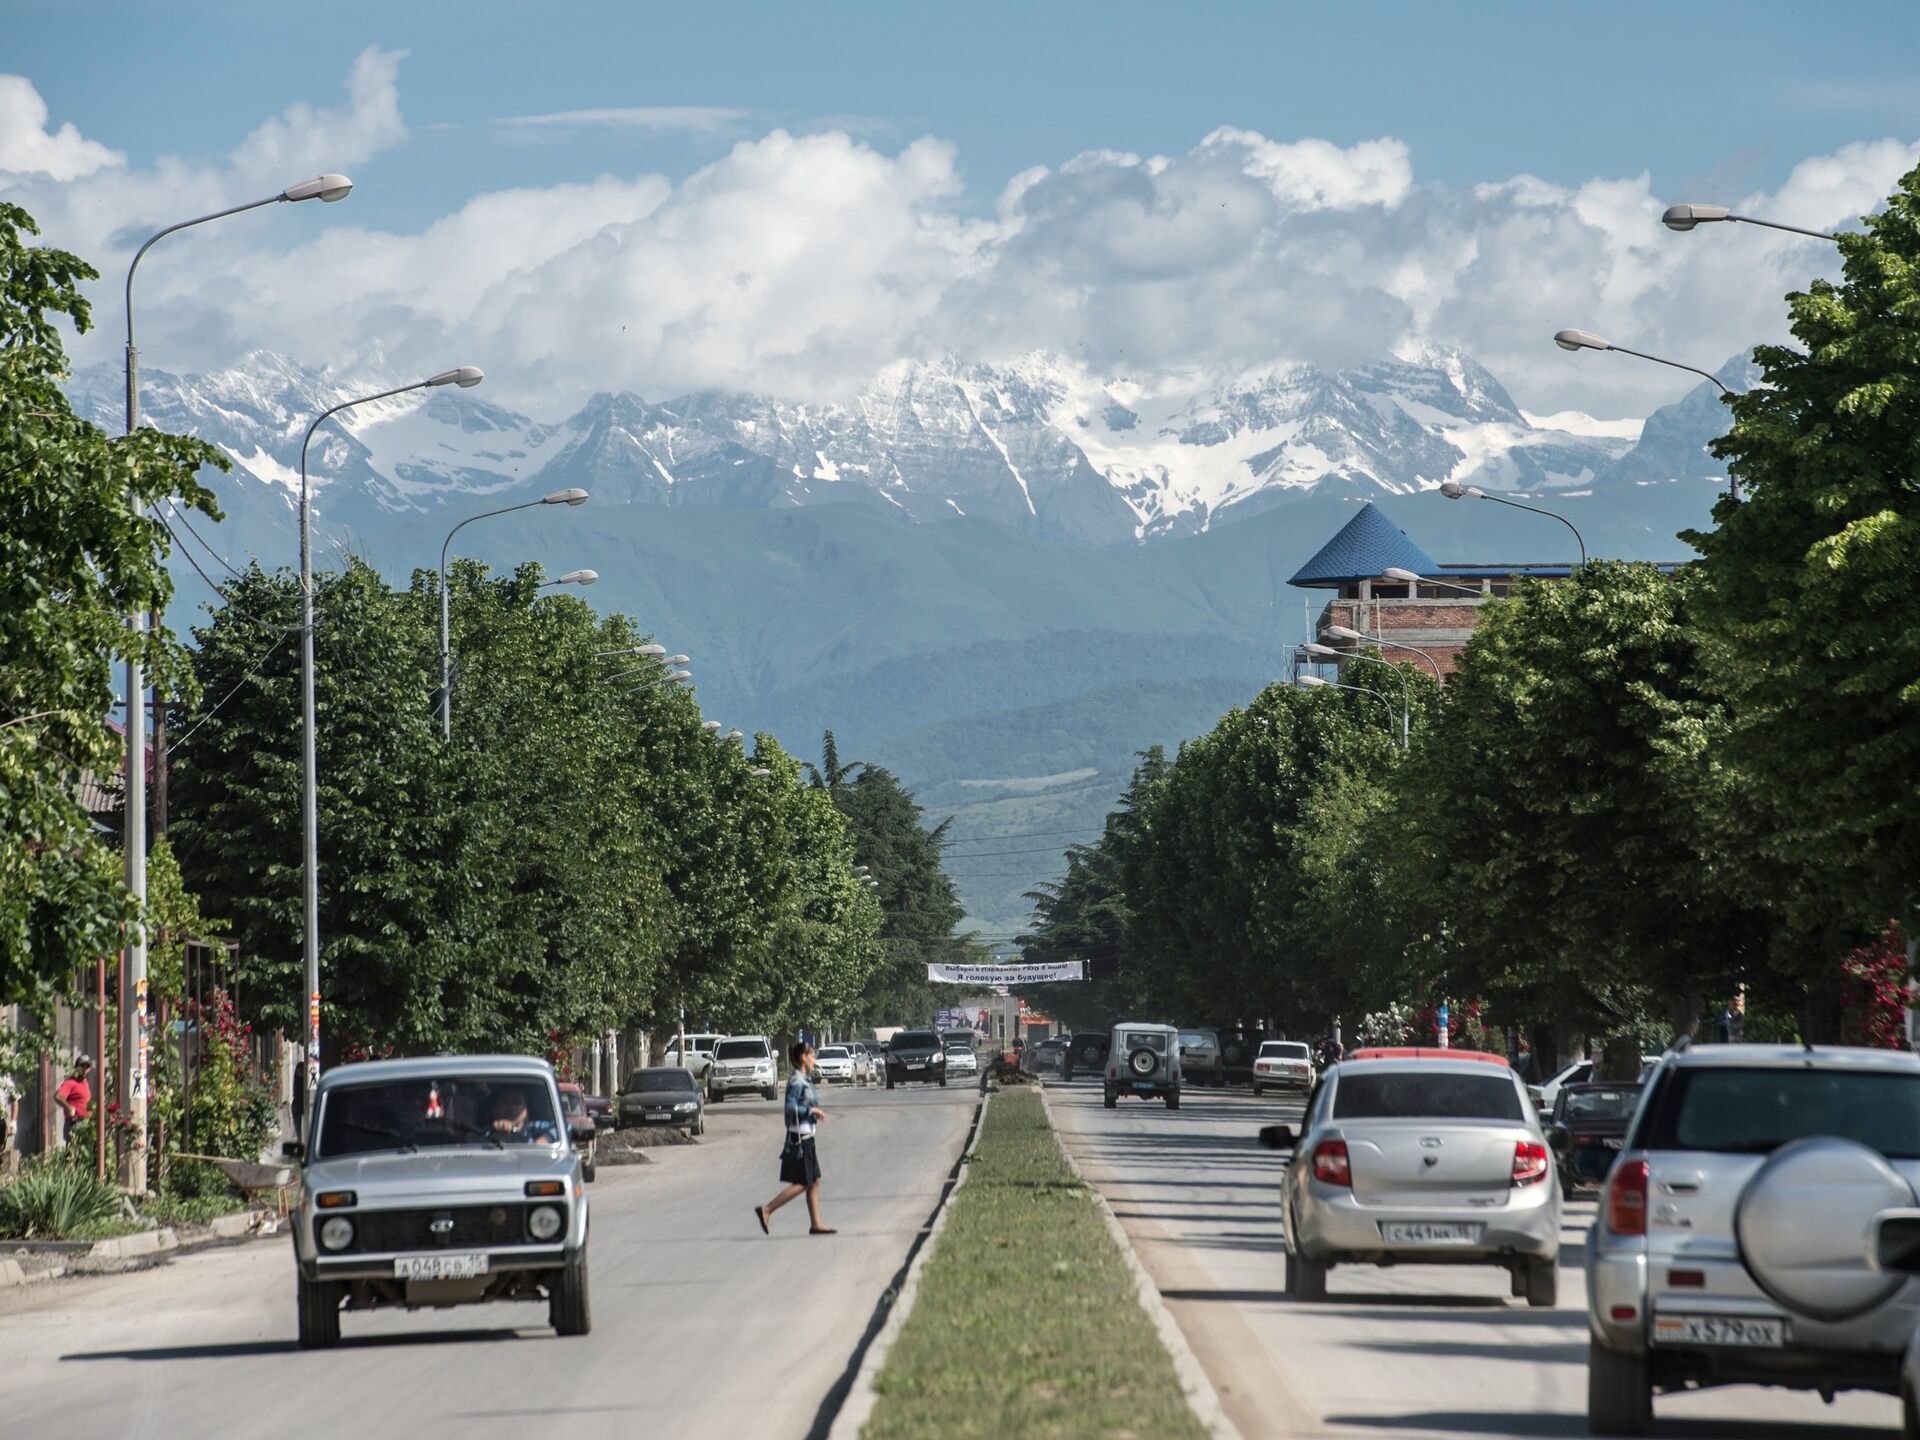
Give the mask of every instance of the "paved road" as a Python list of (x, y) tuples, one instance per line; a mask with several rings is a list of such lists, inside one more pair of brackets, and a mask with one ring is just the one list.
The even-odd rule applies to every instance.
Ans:
[(777, 1189), (778, 1105), (736, 1101), (711, 1109), (706, 1143), (655, 1151), (651, 1165), (603, 1168), (592, 1190), (592, 1335), (563, 1341), (546, 1328), (544, 1305), (501, 1305), (446, 1311), (347, 1315), (339, 1350), (305, 1354), (294, 1348), (294, 1274), (285, 1239), (187, 1256), (156, 1271), (0, 1291), (0, 1436), (117, 1440), (185, 1436), (528, 1437), (666, 1433), (785, 1440), (807, 1434), (955, 1163), (978, 1093), (965, 1088), (831, 1091), (820, 1141), (827, 1217), (838, 1237), (808, 1237), (803, 1204), (779, 1212), (771, 1241), (760, 1234), (750, 1211)]
[[(1586, 1332), (1580, 1246), (1594, 1209), (1590, 1202), (1569, 1207), (1559, 1309), (1541, 1312), (1508, 1298), (1505, 1272), (1423, 1267), (1334, 1270), (1329, 1304), (1301, 1305), (1286, 1297), (1277, 1193), (1285, 1157), (1256, 1147), (1257, 1126), (1297, 1116), (1300, 1107), (1229, 1092), (1187, 1092), (1180, 1112), (1134, 1101), (1104, 1111), (1096, 1085), (1048, 1086), (1054, 1121), (1088, 1178), (1104, 1191), (1246, 1440), (1274, 1437), (1370, 1436), (1404, 1440), (1584, 1435)], [(1888, 1397), (1847, 1394), (1831, 1407), (1808, 1395), (1746, 1387), (1656, 1400), (1656, 1435), (1753, 1440), (1838, 1440), (1898, 1433), (1898, 1405)]]

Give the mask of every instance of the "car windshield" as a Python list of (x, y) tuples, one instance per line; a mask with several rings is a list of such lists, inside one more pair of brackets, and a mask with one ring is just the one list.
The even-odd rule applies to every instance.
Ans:
[(1638, 1148), (1765, 1154), (1792, 1140), (1813, 1136), (1837, 1136), (1857, 1141), (1891, 1159), (1920, 1160), (1920, 1074), (1777, 1067), (1677, 1067), (1657, 1091)]
[(664, 1091), (681, 1090), (691, 1093), (697, 1090), (697, 1082), (691, 1071), (677, 1067), (644, 1068), (635, 1072), (629, 1077), (626, 1088), (630, 1091)]
[(850, 1053), (848, 1049), (838, 1046), (822, 1048), (816, 1052), (816, 1058), (821, 1060), (850, 1058)]
[(532, 1074), (462, 1074), (333, 1085), (322, 1096), (315, 1158), (394, 1150), (557, 1142), (561, 1137), (550, 1083)]
[(562, 1090), (560, 1094), (561, 1108), (563, 1113), (569, 1116), (583, 1116), (587, 1113), (583, 1096), (576, 1092)]
[(1619, 1119), (1630, 1115), (1639, 1097), (1639, 1090), (1636, 1086), (1611, 1089), (1567, 1092), (1564, 1113), (1566, 1118)]
[(1390, 1072), (1350, 1073), (1339, 1078), (1333, 1104), (1336, 1119), (1417, 1119), (1522, 1120), (1519, 1094), (1512, 1080), (1503, 1075), (1470, 1075), (1422, 1069)]
[(723, 1060), (763, 1059), (768, 1057), (769, 1051), (766, 1042), (759, 1040), (729, 1040), (720, 1043), (715, 1052), (715, 1059)]
[(1302, 1042), (1264, 1042), (1259, 1053), (1264, 1058), (1296, 1059), (1303, 1060), (1308, 1059), (1308, 1046)]
[(888, 1043), (890, 1049), (899, 1050), (940, 1049), (940, 1041), (930, 1032), (903, 1032), (895, 1034)]

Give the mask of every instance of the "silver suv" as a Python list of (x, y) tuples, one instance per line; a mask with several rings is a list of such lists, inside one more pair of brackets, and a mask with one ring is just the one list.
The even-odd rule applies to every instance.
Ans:
[(1900, 1359), (1920, 1319), (1920, 1282), (1874, 1266), (1865, 1240), (1883, 1212), (1912, 1209), (1920, 1176), (1920, 1060), (1911, 1054), (1866, 1049), (1719, 1045), (1670, 1054), (1654, 1071), (1607, 1183), (1589, 1240), (1589, 1428), (1601, 1436), (1645, 1434), (1655, 1391), (1752, 1382), (1832, 1393), (1852, 1388), (1898, 1394)]
[(590, 1329), (587, 1258), (588, 1207), (579, 1154), (571, 1146), (551, 1065), (525, 1056), (472, 1056), (398, 1060), (342, 1065), (325, 1074), (315, 1093), (306, 1141), (285, 1147), (302, 1164), (302, 1198), (292, 1229), (297, 1268), (298, 1338), (302, 1348), (330, 1348), (340, 1337), (342, 1309), (423, 1308), (508, 1300), (547, 1301), (550, 1322), (561, 1335), (585, 1335)]
[(764, 1036), (733, 1036), (720, 1041), (714, 1048), (711, 1068), (708, 1073), (707, 1083), (710, 1101), (720, 1102), (732, 1095), (743, 1092), (758, 1093), (763, 1099), (772, 1100), (778, 1095), (777, 1068), (771, 1039)]
[(1105, 1071), (1104, 1098), (1105, 1108), (1116, 1108), (1119, 1095), (1131, 1094), (1146, 1100), (1163, 1099), (1168, 1109), (1179, 1109), (1184, 1074), (1181, 1055), (1180, 1032), (1170, 1025), (1135, 1022), (1116, 1025), (1111, 1033)]

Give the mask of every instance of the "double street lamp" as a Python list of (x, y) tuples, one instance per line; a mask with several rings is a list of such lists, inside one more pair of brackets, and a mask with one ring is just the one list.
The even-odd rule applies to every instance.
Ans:
[(468, 389), (482, 382), (483, 372), (477, 367), (461, 366), (409, 384), (339, 402), (319, 414), (308, 427), (302, 445), (300, 467), (299, 549), (301, 602), (302, 774), (302, 837), (304, 906), (304, 952), (307, 1014), (306, 1037), (307, 1096), (311, 1097), (319, 1080), (320, 1005), (317, 864), (317, 781), (314, 635), (314, 591), (311, 560), (310, 491), (307, 466), (310, 443), (319, 426), (334, 415), (354, 407), (420, 389), (455, 385)]
[[(133, 1138), (126, 1163), (125, 1182), (136, 1194), (146, 1189), (146, 1127), (149, 1093), (147, 944), (144, 917), (147, 893), (145, 687), (142, 647), (146, 624), (145, 612), (134, 610), (129, 617), (130, 638), (126, 668), (126, 754), (123, 790), (123, 825), (126, 884), (139, 909), (128, 931), (122, 1018), (122, 1087)], [(135, 252), (126, 277), (125, 430), (130, 437), (138, 427), (138, 354), (135, 338), (133, 288), (136, 270), (149, 249), (166, 236), (219, 219), (276, 204), (312, 200), (333, 203), (345, 198), (354, 187), (347, 176), (328, 173), (298, 183), (276, 194), (169, 225), (151, 235)], [(136, 521), (142, 516), (138, 493), (130, 493), (130, 512)]]
[[(448, 577), (448, 550), (455, 535), (467, 525), (483, 519), (545, 505), (579, 506), (588, 500), (588, 491), (574, 487), (557, 491), (537, 499), (473, 515), (459, 522), (448, 534), (442, 546), (439, 569), (441, 690), (440, 714), (443, 739), (451, 739), (451, 664)], [(571, 572), (554, 583), (590, 584), (598, 578), (595, 572), (582, 570)], [(474, 371), (475, 380), (467, 383), (477, 383), (479, 372)]]

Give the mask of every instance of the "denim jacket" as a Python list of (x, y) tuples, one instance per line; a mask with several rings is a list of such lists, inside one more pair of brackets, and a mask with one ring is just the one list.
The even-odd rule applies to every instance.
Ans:
[(816, 1128), (812, 1113), (818, 1103), (817, 1089), (805, 1072), (796, 1068), (790, 1075), (786, 1086), (784, 1104), (785, 1125), (790, 1134), (811, 1136)]

